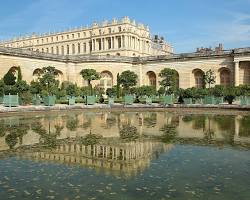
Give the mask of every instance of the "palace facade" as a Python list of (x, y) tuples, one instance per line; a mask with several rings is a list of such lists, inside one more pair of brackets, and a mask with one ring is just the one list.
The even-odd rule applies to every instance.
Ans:
[(56, 33), (47, 33), (39, 35), (35, 34), (19, 38), (15, 38), (9, 41), (0, 42), (0, 45), (7, 47), (27, 49), (39, 52), (61, 55), (100, 55), (135, 56), (140, 56), (159, 55), (172, 54), (173, 52), (171, 45), (164, 41), (164, 37), (155, 36), (151, 38), (149, 27), (131, 20), (127, 17), (125, 17), (119, 21), (114, 18), (111, 22), (105, 21), (100, 24), (94, 22), (91, 27), (83, 27)]
[(116, 78), (118, 73), (128, 70), (135, 72), (138, 76), (137, 86), (148, 85), (155, 86), (158, 90), (160, 78), (159, 74), (162, 69), (167, 68), (175, 69), (178, 73), (179, 79), (178, 84), (180, 88), (199, 87), (203, 87), (203, 76), (205, 72), (211, 69), (215, 72), (216, 78), (216, 84), (226, 85), (231, 85), (250, 84), (250, 47), (227, 50), (223, 50), (222, 44), (214, 49), (200, 48), (193, 53), (173, 54), (173, 48), (162, 39), (156, 37), (152, 40), (150, 34), (148, 27), (141, 24), (138, 25), (125, 16), (120, 23), (115, 19), (111, 23), (106, 22), (101, 25), (94, 23), (91, 28), (83, 28), (60, 33), (48, 34), (12, 40), (1, 43), (0, 48), (0, 79), (12, 68), (14, 72), (16, 67), (20, 66), (23, 75), (23, 79), (29, 82), (38, 78), (39, 72), (43, 67), (50, 66), (57, 68), (60, 72), (58, 78), (60, 82), (65, 81), (76, 83), (80, 86), (85, 86), (88, 84), (81, 78), (80, 71), (83, 69), (92, 68), (101, 74), (101, 79), (92, 83), (106, 89), (116, 85), (117, 81)]

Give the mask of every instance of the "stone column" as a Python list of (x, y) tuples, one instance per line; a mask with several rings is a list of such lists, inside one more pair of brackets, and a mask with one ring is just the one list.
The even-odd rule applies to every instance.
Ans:
[(110, 37), (111, 45), (111, 50), (113, 47), (113, 37)]
[(235, 74), (235, 86), (239, 86), (239, 62), (235, 62), (235, 72), (234, 70)]

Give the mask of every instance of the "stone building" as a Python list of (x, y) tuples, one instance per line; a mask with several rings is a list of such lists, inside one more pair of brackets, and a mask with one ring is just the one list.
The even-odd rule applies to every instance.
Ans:
[(117, 74), (127, 70), (133, 71), (138, 75), (137, 86), (150, 85), (159, 89), (159, 83), (160, 79), (159, 74), (162, 69), (167, 68), (175, 69), (178, 73), (178, 85), (180, 88), (199, 87), (203, 87), (203, 76), (205, 72), (211, 69), (216, 74), (216, 80), (215, 84), (228, 85), (250, 84), (250, 48), (240, 48), (228, 50), (224, 50), (221, 44), (214, 49), (208, 48), (200, 48), (194, 53), (173, 54), (173, 50), (171, 46), (166, 43), (163, 38), (155, 37), (152, 39), (148, 28), (141, 24), (137, 25), (126, 16), (122, 21), (113, 20), (111, 23), (105, 22), (101, 25), (94, 23), (92, 27), (73, 30), (61, 33), (49, 34), (14, 40), (5, 42), (0, 45), (0, 79), (11, 69), (15, 70), (19, 65), (23, 75), (23, 79), (29, 82), (37, 79), (40, 69), (47, 66), (53, 66), (60, 71), (58, 78), (60, 82), (65, 81), (76, 83), (80, 86), (85, 86), (88, 84), (82, 78), (80, 74), (80, 70), (91, 68), (100, 73), (101, 79), (97, 81), (93, 81), (93, 84), (105, 89), (110, 88), (117, 84)]
[(114, 19), (110, 22), (105, 20), (102, 24), (93, 23), (91, 27), (77, 28), (63, 32), (51, 33), (47, 33), (39, 35), (34, 34), (30, 36), (26, 36), (8, 41), (3, 41), (0, 45), (7, 47), (27, 49), (39, 52), (61, 55), (101, 55), (136, 56), (163, 55), (173, 53), (173, 49), (169, 44), (165, 42), (163, 38), (159, 38), (156, 36), (152, 38), (148, 27), (140, 23), (137, 24), (134, 20), (130, 20), (128, 17), (124, 17), (121, 21)]

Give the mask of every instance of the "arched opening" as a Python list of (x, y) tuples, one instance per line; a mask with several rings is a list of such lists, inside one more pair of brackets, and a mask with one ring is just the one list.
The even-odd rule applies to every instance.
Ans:
[(204, 76), (204, 72), (200, 69), (197, 69), (193, 70), (194, 77), (195, 83), (194, 87), (195, 86), (197, 88), (203, 88), (205, 87)]
[(58, 70), (57, 71), (56, 80), (58, 80), (60, 84), (63, 82), (63, 75), (62, 71)]
[(148, 85), (150, 86), (154, 86), (156, 89), (156, 74), (152, 71), (148, 71), (150, 72), (147, 72), (148, 81)]
[(250, 84), (250, 61), (243, 61), (245, 62), (240, 62), (239, 66), (240, 68), (240, 77), (241, 81), (239, 81), (243, 84)]
[(115, 54), (118, 56), (120, 56), (120, 53)]
[(231, 84), (230, 77), (231, 74), (229, 69), (225, 68), (222, 68), (219, 70), (220, 74), (220, 85), (227, 86), (229, 86)]
[(43, 71), (39, 68), (38, 68), (34, 70), (33, 73), (33, 80), (36, 81), (37, 81), (40, 76), (41, 76), (42, 72)]
[(100, 87), (104, 89), (105, 92), (108, 88), (112, 88), (113, 86), (113, 76), (111, 72), (107, 71), (103, 71), (102, 73), (101, 71)]

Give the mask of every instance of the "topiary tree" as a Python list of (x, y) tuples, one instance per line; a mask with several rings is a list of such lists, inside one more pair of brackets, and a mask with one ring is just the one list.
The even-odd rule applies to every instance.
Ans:
[(18, 82), (22, 80), (22, 75), (20, 66), (18, 66), (17, 69), (18, 72), (17, 81)]
[(107, 96), (110, 97), (114, 97), (116, 93), (116, 88), (107, 88), (106, 93)]
[(41, 85), (44, 91), (45, 90), (50, 95), (54, 95), (58, 89), (59, 83), (59, 82), (56, 78), (59, 74), (59, 70), (58, 70), (54, 67), (49, 66), (47, 67), (42, 68), (41, 75), (38, 80)]
[(177, 87), (178, 73), (177, 71), (173, 69), (166, 68), (162, 70), (159, 74), (159, 76), (163, 79), (160, 81), (160, 85), (165, 88), (165, 94), (172, 94), (176, 91)]
[(30, 86), (30, 90), (31, 94), (32, 94), (36, 95), (41, 93), (42, 89), (42, 88), (41, 84), (37, 81), (31, 81)]
[(91, 95), (93, 94), (91, 81), (94, 80), (99, 80), (101, 78), (99, 73), (96, 73), (98, 72), (94, 69), (85, 69), (81, 70), (80, 74), (83, 78), (83, 79), (88, 81), (88, 85), (91, 91)]
[(69, 84), (70, 85), (66, 86), (66, 94), (71, 97), (76, 96), (80, 95), (79, 94), (79, 90), (76, 84), (71, 84), (73, 83)]
[(6, 85), (15, 85), (16, 81), (16, 78), (13, 73), (12, 70), (10, 70), (4, 75), (3, 80)]
[(135, 86), (137, 83), (137, 78), (138, 78), (137, 74), (136, 74), (133, 72), (129, 70), (122, 72), (120, 76), (119, 77), (119, 83), (121, 84), (125, 91), (125, 93), (130, 93), (129, 88)]
[(148, 97), (156, 94), (156, 90), (154, 86), (142, 86), (138, 88), (137, 87), (136, 94), (138, 96), (148, 96)]
[(214, 71), (210, 69), (211, 70), (206, 71), (204, 75), (204, 81), (207, 86), (208, 84), (208, 88), (210, 89), (212, 84), (214, 84), (216, 82), (216, 78), (215, 73)]

